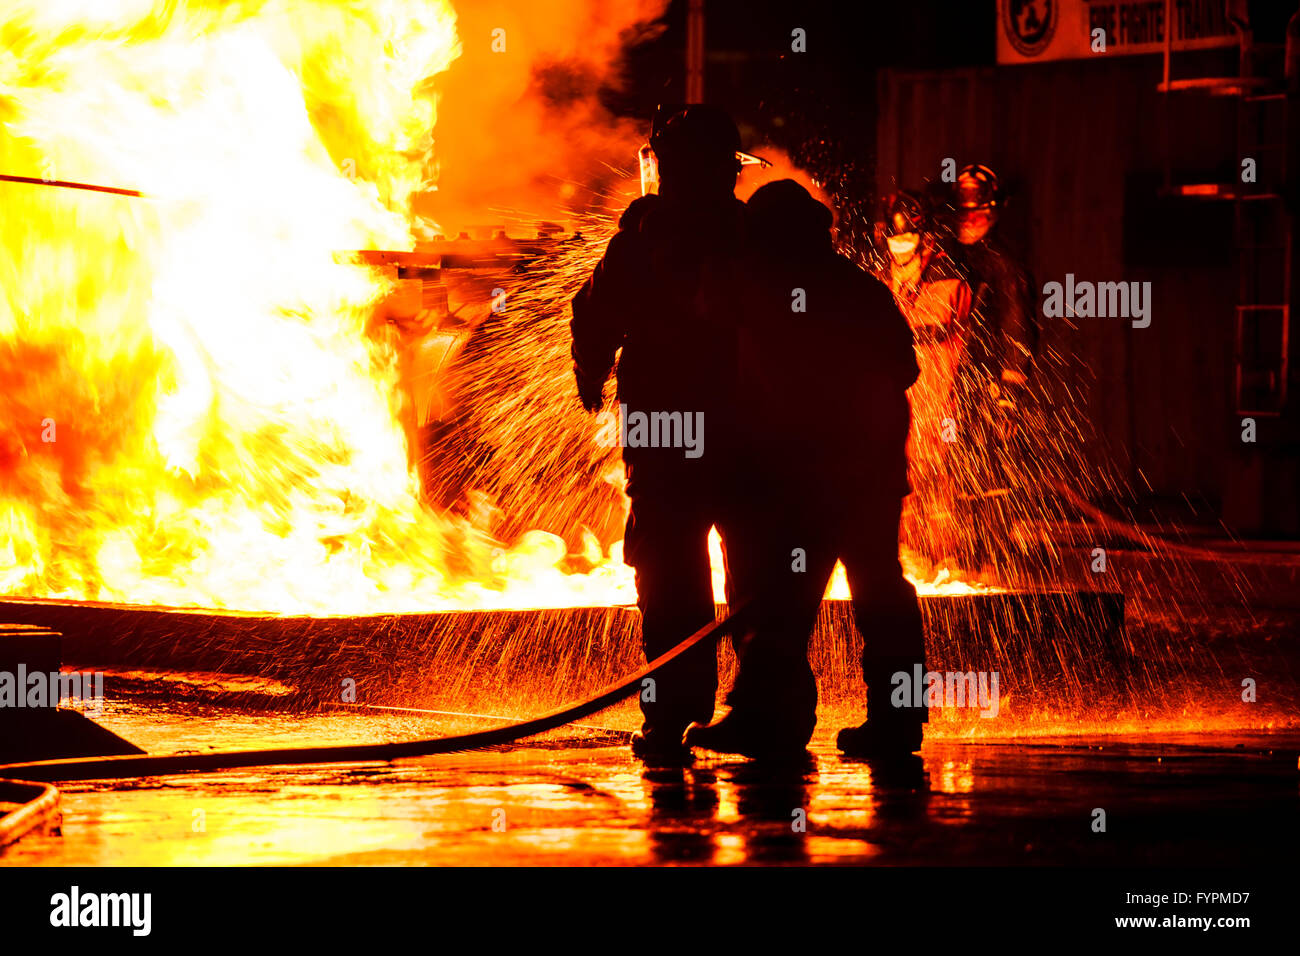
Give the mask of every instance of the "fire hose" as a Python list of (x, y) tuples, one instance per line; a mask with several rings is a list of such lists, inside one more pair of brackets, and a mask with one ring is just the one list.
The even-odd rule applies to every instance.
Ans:
[(505, 744), (561, 727), (601, 710), (642, 689), (645, 681), (698, 645), (732, 631), (748, 609), (748, 604), (722, 620), (701, 628), (668, 651), (626, 677), (610, 685), (585, 700), (561, 707), (535, 718), (467, 734), (394, 743), (231, 751), (163, 756), (139, 754), (121, 756), (38, 761), (0, 765), (0, 778), (11, 778), (18, 782), (123, 779), (191, 772), (204, 772), (240, 768), (314, 764), (382, 762), (483, 749)]
[(26, 834), (54, 819), (59, 814), (59, 795), (57, 790), (48, 784), (11, 780), (0, 780), (0, 802), (17, 803), (17, 808), (0, 816), (0, 851)]

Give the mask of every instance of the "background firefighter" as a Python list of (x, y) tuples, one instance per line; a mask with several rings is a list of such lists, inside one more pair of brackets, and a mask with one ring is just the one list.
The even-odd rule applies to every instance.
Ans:
[(960, 170), (942, 211), (954, 239), (943, 244), (972, 289), (971, 326), (964, 363), (959, 368), (954, 390), (961, 417), (957, 423), (964, 464), (957, 472), (962, 513), (959, 559), (964, 569), (1001, 569), (1014, 549), (1015, 519), (1010, 498), (1036, 492), (1024, 466), (1032, 459), (1017, 421), (1023, 419), (1032, 399), (1031, 373), (1038, 339), (1034, 285), (1018, 257), (1012, 254), (995, 229), (1004, 198), (997, 176), (985, 165), (969, 165)]
[(897, 552), (901, 502), (908, 492), (905, 446), (909, 427), (907, 389), (918, 376), (910, 331), (885, 285), (832, 250), (830, 211), (794, 181), (785, 180), (760, 187), (747, 205), (747, 234), (751, 252), (740, 336), (738, 448), (724, 528), (731, 605), (756, 600), (752, 624), (737, 640), (739, 669), (726, 714), (715, 724), (688, 729), (688, 745), (755, 756), (789, 754), (805, 748), (816, 724), (817, 686), (807, 658), (807, 645), (824, 592), (837, 558), (846, 564), (858, 628), (864, 633), (863, 670), (868, 689), (869, 722), (840, 733), (840, 749), (866, 755), (905, 754), (920, 747), (925, 709), (890, 707), (890, 675), (924, 661), (924, 643), (916, 592), (903, 575)]
[[(631, 507), (625, 535), (625, 561), (635, 569), (645, 656), (651, 660), (715, 618), (707, 538), (718, 514), (718, 472), (725, 457), (726, 415), (734, 379), (734, 333), (731, 329), (744, 206), (733, 194), (740, 167), (738, 130), (728, 114), (714, 107), (691, 105), (655, 124), (650, 143), (658, 163), (659, 192), (634, 201), (624, 214), (601, 262), (573, 301), (572, 348), (579, 397), (590, 412), (601, 408), (603, 387), (618, 351), (617, 392), (624, 411), (704, 413), (704, 455), (689, 459), (680, 448), (624, 447), (623, 452)], [(717, 685), (716, 647), (706, 642), (661, 672), (653, 688), (642, 694), (643, 726), (632, 747), (643, 758), (685, 757), (681, 736), (688, 723), (712, 719)]]
[(939, 247), (928, 201), (917, 192), (899, 191), (887, 199), (881, 225), (886, 267), (882, 276), (912, 330), (921, 373), (909, 392), (912, 412), (912, 425), (908, 445), (912, 491), (905, 514), (903, 540), (913, 552), (926, 555), (936, 566), (958, 553), (959, 541), (954, 503), (956, 487), (948, 454), (956, 434), (957, 409), (952, 394), (958, 371), (965, 359), (970, 335), (971, 289), (945, 251)]

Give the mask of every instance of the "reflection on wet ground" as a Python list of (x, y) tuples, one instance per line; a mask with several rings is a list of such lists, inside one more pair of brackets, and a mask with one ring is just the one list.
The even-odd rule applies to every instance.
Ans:
[[(507, 748), (390, 764), (221, 773), (66, 786), (61, 834), (30, 835), (0, 857), (9, 865), (462, 864), (850, 863), (855, 864), (1197, 864), (1255, 862), (1286, 858), (1300, 843), (1300, 732), (1025, 739), (1002, 741), (928, 740), (921, 755), (897, 767), (845, 761), (833, 749), (833, 725), (819, 731), (806, 762), (769, 766), (740, 760), (701, 759), (688, 769), (646, 770), (621, 743), (627, 714), (602, 715), (612, 731), (583, 727)], [(196, 750), (403, 739), (482, 727), (481, 719), (400, 714), (334, 714), (295, 718), (256, 712), (146, 709), (137, 704), (102, 721), (152, 751)]]

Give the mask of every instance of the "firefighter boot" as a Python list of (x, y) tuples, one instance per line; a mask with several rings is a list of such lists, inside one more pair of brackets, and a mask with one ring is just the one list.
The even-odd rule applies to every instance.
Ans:
[(693, 754), (683, 743), (681, 735), (658, 728), (648, 728), (643, 726), (642, 730), (633, 733), (631, 737), (631, 752), (649, 767), (675, 767), (688, 765), (693, 762)]
[(891, 692), (895, 685), (893, 674), (905, 673), (910, 681), (914, 679), (916, 660), (900, 658), (880, 661), (863, 670), (867, 683), (868, 719), (861, 726), (845, 728), (837, 736), (837, 748), (847, 756), (874, 759), (899, 759), (918, 751), (922, 746), (924, 725), (928, 720), (928, 707), (916, 706), (911, 694), (905, 695), (898, 706), (891, 699)]
[(729, 708), (722, 717), (710, 724), (693, 723), (686, 730), (684, 742), (687, 747), (697, 747), (718, 753), (737, 754), (757, 759), (779, 759), (799, 756), (805, 753), (815, 725), (815, 711), (810, 721), (785, 723), (778, 727), (750, 718), (745, 711)]

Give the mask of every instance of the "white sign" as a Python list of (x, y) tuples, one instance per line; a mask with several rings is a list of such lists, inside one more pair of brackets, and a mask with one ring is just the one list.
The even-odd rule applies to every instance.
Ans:
[[(1166, 0), (998, 0), (997, 59), (1000, 64), (1027, 63), (1070, 58), (1157, 53), (1164, 51), (1167, 7)], [(1238, 37), (1225, 14), (1225, 0), (1174, 0), (1171, 7), (1172, 49), (1178, 51), (1238, 45)]]

